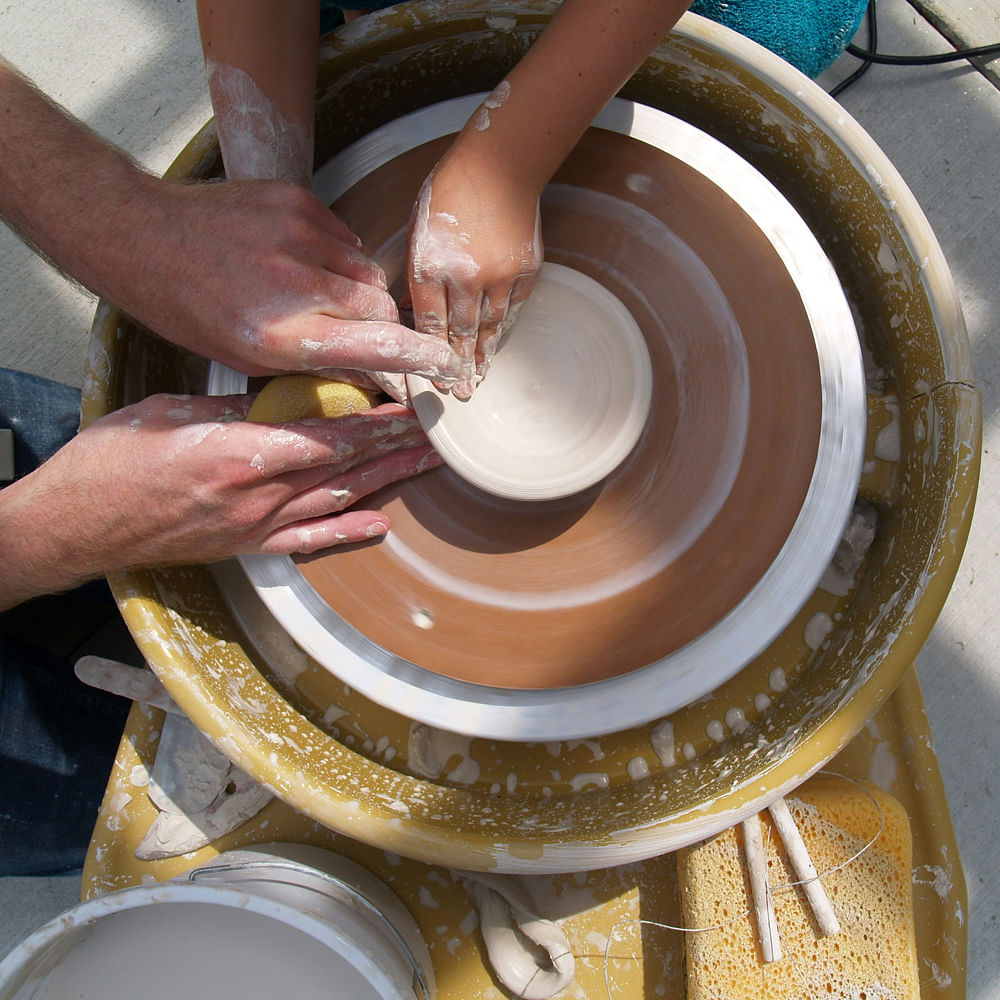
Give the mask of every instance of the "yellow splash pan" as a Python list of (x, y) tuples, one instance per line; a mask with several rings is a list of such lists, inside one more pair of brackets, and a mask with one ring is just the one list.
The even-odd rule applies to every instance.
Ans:
[[(274, 841), (307, 844), (330, 849), (361, 864), (387, 883), (409, 909), (431, 951), (438, 1000), (498, 1000), (507, 995), (496, 986), (481, 935), (469, 932), (478, 917), (459, 875), (445, 864), (425, 864), (382, 851), (319, 825), (276, 798), (245, 825), (206, 847), (181, 857), (139, 862), (134, 853), (157, 813), (146, 792), (163, 722), (163, 712), (135, 704), (130, 715), (102, 807), (83, 874), (82, 889), (85, 900), (131, 886), (175, 878), (210, 861), (220, 853)], [(913, 904), (922, 991), (941, 1000), (965, 1000), (968, 902), (964, 877), (916, 672), (910, 668), (890, 698), (824, 772), (878, 784), (901, 802), (909, 817), (913, 840)], [(676, 857), (670, 853), (641, 862), (576, 873), (528, 876), (527, 882), (543, 916), (559, 920), (574, 954), (576, 995), (593, 998), (684, 997), (684, 934), (675, 928), (683, 926)], [(807, 971), (810, 957), (791, 955)]]
[[(980, 457), (980, 405), (956, 292), (936, 239), (903, 181), (873, 141), (820, 89), (774, 56), (726, 29), (688, 14), (621, 94), (685, 119), (731, 146), (773, 182), (806, 220), (838, 271), (864, 343), (868, 370), (869, 432), (860, 494), (878, 513), (876, 539), (846, 594), (817, 590), (785, 632), (740, 673), (706, 698), (652, 724), (578, 743), (535, 745), (435, 738), (436, 766), (416, 753), (413, 723), (361, 700), (259, 619), (237, 621), (209, 567), (120, 573), (110, 580), (125, 619), (148, 662), (186, 713), (238, 764), (309, 820), (377, 848), (427, 862), (468, 869), (549, 873), (596, 869), (651, 858), (723, 829), (797, 786), (845, 747), (889, 698), (928, 635), (952, 584), (969, 530)], [(531, 43), (555, 8), (551, 3), (404, 4), (327, 37), (320, 56), (317, 165), (385, 121), (456, 94), (490, 89)], [(96, 315), (84, 400), (86, 422), (151, 392), (202, 391), (206, 363), (163, 342), (104, 302)], [(167, 175), (176, 182), (219, 176), (221, 163), (211, 122), (182, 151)], [(808, 641), (816, 621), (827, 623), (822, 642)]]

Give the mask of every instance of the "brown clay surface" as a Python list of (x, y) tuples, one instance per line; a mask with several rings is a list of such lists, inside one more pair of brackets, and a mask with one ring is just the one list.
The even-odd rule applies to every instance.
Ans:
[[(818, 363), (807, 318), (795, 287), (769, 242), (733, 200), (687, 165), (651, 147), (614, 133), (592, 129), (567, 161), (542, 201), (545, 258), (577, 269), (600, 281), (621, 299), (644, 331), (654, 370), (654, 392), (647, 428), (632, 454), (604, 483), (567, 500), (536, 504), (505, 501), (480, 493), (445, 468), (397, 486), (373, 499), (393, 519), (391, 536), (380, 543), (297, 560), (302, 573), (341, 617), (383, 648), (426, 669), (461, 680), (510, 688), (560, 687), (618, 676), (658, 660), (702, 634), (734, 608), (773, 563), (801, 508), (816, 459), (821, 412)], [(335, 206), (401, 290), (405, 225), (420, 183), (444, 147), (435, 141), (399, 157), (356, 185)], [(745, 350), (749, 396), (744, 447), (728, 491), (714, 482), (734, 428), (726, 414), (733, 388), (732, 351), (724, 347), (720, 303), (727, 303)], [(714, 497), (720, 509), (686, 547), (682, 539)]]

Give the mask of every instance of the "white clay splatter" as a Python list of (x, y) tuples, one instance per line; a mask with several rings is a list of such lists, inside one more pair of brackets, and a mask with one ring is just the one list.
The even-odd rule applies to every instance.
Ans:
[(607, 789), (610, 785), (610, 779), (608, 774), (603, 772), (584, 772), (573, 776), (570, 780), (570, 785), (574, 792), (578, 792), (590, 787), (601, 789)]
[(510, 83), (504, 79), (483, 102), (473, 117), (472, 122), (474, 128), (478, 131), (486, 131), (491, 125), (490, 112), (501, 108), (508, 98), (511, 90)]
[(630, 759), (625, 767), (631, 780), (638, 781), (648, 776), (650, 772), (649, 766), (645, 759), (639, 756)]
[(914, 869), (913, 876), (913, 885), (930, 886), (942, 900), (947, 899), (953, 887), (953, 881), (950, 872), (941, 866), (923, 865)]
[(513, 30), (517, 25), (517, 21), (515, 17), (494, 15), (485, 17), (485, 21), (488, 27), (495, 31), (507, 33)]
[(129, 778), (130, 784), (136, 787), (144, 787), (148, 786), (150, 779), (150, 775), (148, 767), (144, 764), (137, 764), (131, 769)]
[(725, 724), (734, 734), (738, 734), (747, 728), (748, 724), (743, 710), (738, 707), (734, 707), (727, 710), (725, 717)]
[(585, 747), (591, 754), (591, 760), (595, 761), (604, 759), (605, 755), (604, 751), (599, 741), (595, 740), (575, 740), (566, 742), (566, 752), (571, 753), (581, 746)]
[(208, 58), (206, 66), (227, 177), (231, 179), (273, 179), (289, 181), (308, 188), (311, 178), (313, 138), (311, 125), (287, 118), (260, 89), (251, 76), (239, 68), (226, 66)]
[(676, 763), (676, 757), (674, 741), (674, 731), (673, 724), (668, 720), (664, 720), (654, 726), (650, 733), (650, 744), (664, 768), (674, 767)]
[(336, 704), (332, 704), (325, 711), (323, 717), (324, 724), (328, 727), (332, 726), (341, 719), (349, 715), (349, 712)]
[(874, 454), (876, 458), (886, 462), (899, 463), (901, 450), (900, 413), (899, 403), (893, 398), (885, 401), (885, 408), (890, 417), (889, 423), (877, 433), (874, 445)]
[(654, 193), (654, 183), (652, 178), (645, 174), (631, 173), (626, 176), (625, 183), (627, 188), (634, 193), (645, 195), (650, 195)]
[(871, 755), (868, 771), (868, 780), (873, 784), (889, 792), (897, 775), (897, 762), (891, 746), (887, 741), (880, 741), (875, 746)]
[(836, 596), (846, 596), (855, 585), (857, 574), (874, 540), (877, 528), (878, 513), (873, 505), (864, 501), (858, 501), (853, 508), (847, 527), (834, 556), (819, 583), (819, 588)]
[(804, 629), (804, 640), (807, 647), (817, 651), (832, 631), (834, 624), (830, 615), (821, 611), (811, 616)]
[(471, 737), (440, 730), (421, 724), (413, 724), (410, 730), (408, 749), (408, 757), (411, 768), (417, 773), (428, 778), (439, 778), (451, 760), (457, 756), (460, 760), (459, 764), (445, 775), (449, 780), (464, 784), (471, 784), (479, 778), (480, 766), (470, 755)]

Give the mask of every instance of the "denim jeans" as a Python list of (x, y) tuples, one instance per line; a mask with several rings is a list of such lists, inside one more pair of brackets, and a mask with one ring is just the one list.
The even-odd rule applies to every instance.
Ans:
[[(41, 599), (0, 615), (0, 876), (61, 874), (81, 869), (128, 710), (128, 702), (81, 685), (72, 671), (84, 637), (100, 625), (125, 630), (106, 584), (99, 580), (62, 596)], [(31, 375), (0, 368), (0, 426), (14, 431), (15, 475), (27, 475), (73, 436), (79, 424), (80, 390)]]

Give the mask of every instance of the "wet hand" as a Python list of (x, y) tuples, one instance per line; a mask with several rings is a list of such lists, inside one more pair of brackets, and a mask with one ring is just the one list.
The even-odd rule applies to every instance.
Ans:
[(115, 302), (168, 340), (252, 376), (294, 371), (326, 373), (344, 369), (396, 373), (412, 372), (447, 381), (459, 373), (461, 363), (445, 341), (417, 333), (401, 324), (382, 269), (363, 254), (357, 237), (312, 194), (290, 183), (258, 181), (232, 181), (221, 184), (161, 185), (155, 199), (163, 218), (160, 224), (150, 219), (149, 231), (157, 235), (137, 256), (142, 278), (122, 282), (124, 300)]
[(278, 425), (246, 422), (251, 397), (183, 397), (159, 395), (122, 409), (93, 423), (32, 474), (6, 488), (0, 496), (4, 556), (17, 570), (0, 588), (0, 607), (120, 569), (211, 562), (242, 553), (303, 553), (384, 536), (390, 525), (383, 513), (357, 508), (356, 503), (384, 486), (437, 466), (441, 461), (429, 447), (413, 413), (395, 402), (337, 420), (313, 419)]
[(462, 360), (462, 374), (450, 388), (456, 397), (469, 399), (478, 380), (485, 375), (501, 338), (534, 285), (543, 257), (537, 198), (491, 174), (489, 169), (477, 169), (453, 147), (423, 184), (410, 224), (408, 279), (416, 329), (448, 343)]

